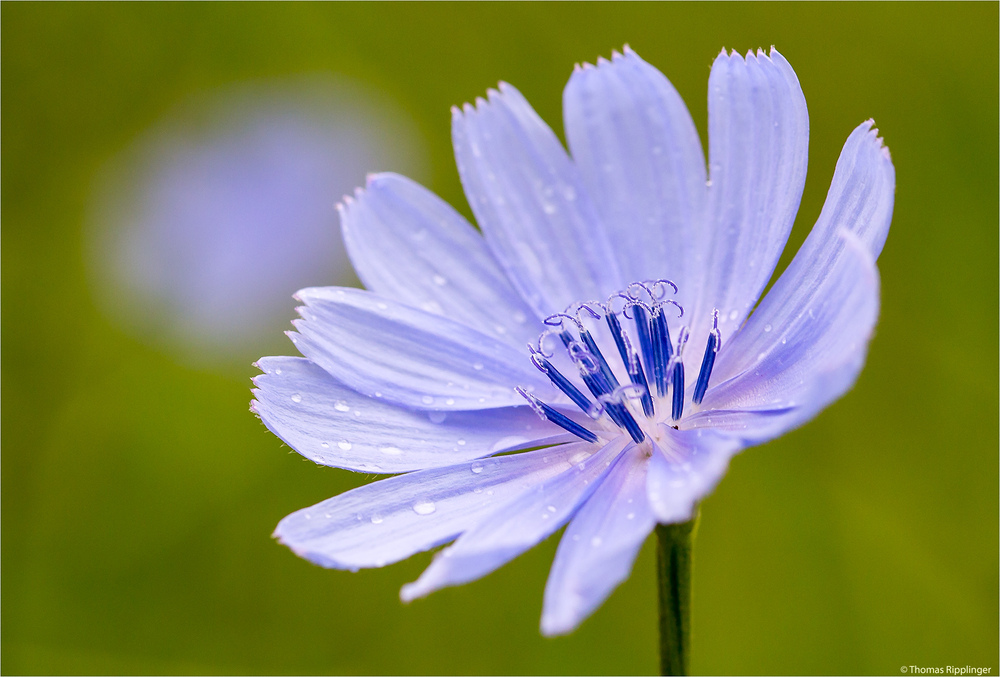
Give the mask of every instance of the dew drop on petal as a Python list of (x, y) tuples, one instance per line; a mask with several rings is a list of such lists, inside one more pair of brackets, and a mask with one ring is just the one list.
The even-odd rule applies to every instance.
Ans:
[(443, 423), (447, 417), (447, 413), (443, 411), (430, 411), (427, 415), (429, 420), (433, 423), (438, 424)]
[(772, 325), (770, 324), (766, 324), (763, 329), (764, 332), (770, 332), (772, 329)]
[(387, 455), (397, 456), (403, 453), (401, 449), (397, 447), (391, 446), (386, 446), (378, 448), (380, 452)]
[(556, 507), (552, 505), (548, 505), (550, 506), (547, 506), (547, 510), (552, 513), (555, 513), (556, 511)]
[(483, 369), (484, 367), (483, 363), (479, 362), (477, 362), (472, 365), (474, 370), (478, 371)]
[(273, 374), (280, 375), (282, 374), (282, 370), (280, 368), (276, 368)]
[(338, 443), (338, 447), (342, 450), (347, 451), (351, 449), (353, 444), (346, 440), (342, 440)]
[(460, 446), (462, 446), (466, 444), (466, 440), (464, 439), (458, 439), (456, 443)]
[(455, 400), (452, 398), (447, 398), (445, 402), (446, 405), (453, 405), (455, 404)]
[(473, 463), (470, 468), (471, 472), (475, 474), (479, 474), (483, 472), (484, 466), (480, 463)]
[(383, 522), (383, 518), (380, 514), (376, 513), (371, 516), (370, 520), (372, 524), (379, 524)]
[(434, 400), (433, 401), (433, 397), (428, 395), (425, 395), (421, 397), (421, 399), (422, 403), (427, 404), (432, 404)]
[(419, 501), (413, 505), (413, 511), (420, 515), (428, 515), (433, 513), (437, 509), (434, 503), (430, 501)]
[(448, 281), (445, 277), (439, 274), (435, 274), (432, 279), (435, 284), (439, 286), (445, 286)]
[(302, 401), (302, 397), (300, 393), (296, 393), (292, 395), (291, 396), (291, 400), (296, 403), (300, 403)]
[(334, 405), (335, 410), (341, 412), (345, 412), (350, 411), (350, 408), (346, 402), (342, 400), (337, 400)]
[(322, 442), (320, 446), (324, 449), (328, 449), (330, 445), (326, 442)]

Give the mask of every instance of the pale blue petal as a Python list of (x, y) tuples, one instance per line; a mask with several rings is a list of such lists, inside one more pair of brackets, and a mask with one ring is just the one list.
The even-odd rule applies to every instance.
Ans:
[(583, 186), (580, 176), (557, 138), (514, 87), (501, 82), (500, 91), (490, 90), (489, 102), (479, 99), (475, 108), (466, 104), (465, 111), (453, 110), (452, 130), (457, 166), (470, 205), (488, 243), (518, 291), (541, 318), (564, 309), (571, 303), (603, 298), (622, 287), (610, 240)]
[(693, 517), (695, 505), (712, 490), (725, 473), (730, 458), (742, 447), (737, 438), (709, 430), (688, 430), (678, 431), (668, 429), (659, 445), (654, 445), (654, 451), (649, 461), (647, 483), (647, 495), (655, 518), (663, 524), (685, 522)]
[(767, 415), (749, 417), (745, 434), (765, 439), (803, 422), (851, 387), (863, 364), (867, 345), (879, 313), (879, 280), (874, 261), (886, 239), (893, 210), (895, 178), (891, 159), (870, 120), (855, 129), (844, 146), (822, 214), (801, 249), (740, 332), (722, 346), (713, 376), (714, 387), (710, 388), (703, 404), (704, 409), (749, 409), (771, 411), (794, 407), (798, 411), (781, 416)]
[(647, 499), (646, 484), (648, 459), (644, 450), (633, 446), (615, 465), (569, 524), (560, 542), (545, 590), (541, 629), (544, 635), (568, 634), (593, 612), (630, 573), (635, 559), (645, 540), (656, 524)]
[(513, 390), (517, 386), (536, 389), (540, 397), (552, 395), (550, 384), (530, 362), (526, 349), (519, 351), (510, 345), (458, 322), (361, 290), (328, 287), (301, 290), (296, 297), (306, 305), (298, 310), (304, 319), (294, 322), (299, 333), (289, 335), (302, 354), (322, 367), (339, 381), (360, 393), (412, 408), (431, 410), (467, 410), (522, 405), (525, 401)]
[(287, 516), (278, 524), (274, 535), (298, 555), (324, 567), (350, 569), (384, 566), (447, 542), (481, 522), (522, 494), (572, 468), (577, 455), (592, 447), (586, 443), (575, 443), (547, 449), (481, 460), (445, 468), (431, 469), (385, 479), (349, 491)]
[(720, 327), (724, 339), (740, 326), (753, 307), (770, 278), (792, 227), (804, 186), (808, 155), (808, 117), (805, 100), (793, 70), (779, 53), (772, 49), (769, 56), (760, 51), (745, 58), (723, 52), (715, 61), (709, 79), (709, 192), (706, 224), (713, 242), (705, 270), (705, 291), (697, 313), (692, 316), (694, 338), (706, 335), (713, 308), (720, 309)]
[(453, 545), (439, 553), (417, 581), (402, 587), (401, 596), (405, 602), (421, 597), (441, 588), (466, 583), (486, 575), (535, 545), (566, 523), (596, 487), (618, 456), (632, 441), (623, 434), (600, 449), (595, 445), (587, 445), (578, 451), (579, 457), (569, 459), (573, 464), (560, 474), (535, 484), (532, 488), (464, 533)]
[(627, 282), (667, 277), (679, 285), (682, 305), (697, 299), (703, 275), (706, 240), (702, 223), (706, 193), (706, 167), (699, 136), (686, 106), (667, 78), (626, 46), (624, 55), (615, 53), (610, 62), (601, 58), (595, 68), (588, 64), (574, 70), (563, 96), (566, 134), (573, 158), (583, 177), (583, 181), (611, 235), (619, 267)]
[(688, 419), (687, 425), (725, 429), (737, 434), (748, 443), (758, 443), (778, 435), (810, 419), (851, 387), (862, 369), (879, 310), (879, 289), (878, 272), (868, 247), (849, 231), (841, 231), (839, 251), (829, 270), (821, 263), (809, 267), (810, 275), (796, 278), (800, 284), (793, 289), (787, 286), (775, 287), (776, 299), (760, 309), (772, 322), (770, 332), (748, 324), (726, 350), (738, 351), (750, 365), (738, 375), (710, 389), (702, 405), (703, 410)]
[(370, 176), (365, 190), (358, 189), (355, 198), (346, 198), (340, 210), (342, 227), (348, 252), (359, 276), (368, 289), (426, 311), (442, 314), (491, 336), (519, 347), (536, 338), (543, 328), (531, 310), (512, 287), (479, 233), (453, 208), (427, 189), (402, 176), (387, 173)]
[(323, 369), (302, 357), (269, 357), (259, 360), (256, 366), (266, 373), (255, 378), (253, 410), (271, 431), (299, 453), (319, 464), (363, 472), (390, 474), (451, 465), (495, 453), (577, 439), (540, 418), (528, 407), (512, 407), (482, 411), (430, 412), (414, 411), (362, 395), (339, 383)]

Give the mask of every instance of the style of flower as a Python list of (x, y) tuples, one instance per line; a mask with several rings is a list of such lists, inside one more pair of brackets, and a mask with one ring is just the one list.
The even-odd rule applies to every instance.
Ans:
[(571, 632), (627, 577), (640, 547), (655, 525), (686, 521), (722, 477), (733, 454), (803, 424), (851, 387), (862, 367), (880, 307), (877, 259), (887, 235), (894, 199), (894, 168), (871, 119), (853, 130), (844, 147), (821, 215), (794, 259), (758, 304), (788, 238), (802, 193), (807, 167), (808, 115), (796, 75), (778, 51), (718, 55), (709, 78), (709, 154), (707, 170), (698, 134), (683, 101), (665, 77), (628, 48), (607, 60), (576, 68), (563, 94), (569, 153), (516, 89), (504, 83), (473, 105), (453, 109), (452, 130), (459, 175), (482, 235), (450, 206), (401, 175), (378, 174), (339, 207), (348, 252), (367, 290), (315, 287), (298, 292), (300, 318), (289, 336), (304, 357), (263, 357), (251, 407), (269, 429), (315, 463), (362, 472), (397, 474), (291, 514), (280, 522), (274, 535), (299, 555), (321, 566), (353, 570), (383, 566), (450, 542), (400, 595), (408, 601), (488, 574), (567, 524), (546, 586), (541, 626), (545, 635)]

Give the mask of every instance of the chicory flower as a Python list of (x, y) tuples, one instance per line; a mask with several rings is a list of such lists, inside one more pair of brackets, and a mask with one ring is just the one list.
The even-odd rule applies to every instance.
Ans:
[(395, 475), (286, 516), (274, 533), (297, 554), (321, 566), (348, 569), (379, 567), (453, 541), (401, 595), (405, 601), (486, 575), (567, 524), (545, 591), (542, 631), (548, 635), (572, 631), (627, 577), (640, 547), (655, 525), (686, 521), (723, 475), (733, 454), (805, 423), (852, 386), (863, 364), (880, 306), (876, 261), (888, 233), (894, 198), (894, 166), (870, 119), (855, 129), (844, 146), (822, 214), (793, 261), (761, 300), (791, 229), (805, 183), (809, 116), (794, 70), (778, 52), (718, 55), (709, 77), (709, 155), (707, 168), (695, 126), (676, 91), (662, 74), (629, 49), (575, 70), (563, 94), (568, 153), (517, 90), (504, 83), (473, 105), (453, 110), (453, 139), (460, 177), (481, 232), (431, 192), (396, 174), (376, 174), (339, 209), (348, 253), (368, 291), (342, 288), (305, 288), (292, 340), (304, 357), (262, 358), (252, 407), (267, 427), (301, 454), (321, 465)]

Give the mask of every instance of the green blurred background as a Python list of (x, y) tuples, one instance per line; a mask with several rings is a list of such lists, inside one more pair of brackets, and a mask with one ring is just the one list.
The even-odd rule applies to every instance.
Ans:
[(396, 595), (430, 561), (427, 553), (392, 567), (353, 574), (316, 568), (271, 541), (270, 532), (282, 515), (372, 479), (303, 462), (248, 413), (250, 363), (195, 367), (130, 332), (99, 310), (87, 268), (87, 223), (95, 177), (108, 162), (181, 102), (242, 82), (328, 72), (348, 77), (397, 102), (420, 132), (427, 185), (468, 215), (450, 150), (449, 106), (471, 100), (501, 79), (515, 84), (561, 135), (561, 92), (575, 62), (594, 60), (627, 43), (666, 74), (684, 97), (704, 138), (708, 68), (719, 49), (776, 45), (795, 67), (811, 110), (810, 171), (786, 263), (819, 212), (843, 141), (858, 122), (874, 116), (893, 154), (898, 183), (894, 223), (882, 257), (883, 311), (866, 369), (852, 392), (804, 428), (738, 457), (718, 489), (705, 501), (696, 550), (693, 671), (710, 673), (900, 673), (900, 666), (998, 665), (998, 4), (843, 4), (50, 4), (4, 3), (2, 10), (2, 594), (2, 669), (4, 673), (653, 673), (657, 667), (654, 553), (647, 542), (630, 579), (572, 636), (547, 640), (537, 632), (544, 583), (557, 541), (552, 539), (483, 580), (404, 607)]

